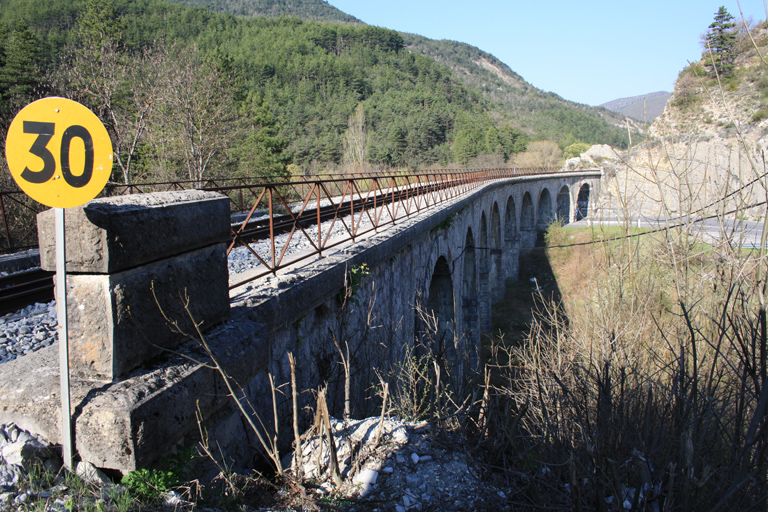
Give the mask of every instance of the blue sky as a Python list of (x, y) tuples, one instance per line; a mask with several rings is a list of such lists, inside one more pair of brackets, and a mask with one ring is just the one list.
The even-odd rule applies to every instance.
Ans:
[[(535, 87), (556, 93), (566, 99), (594, 106), (615, 99), (664, 90), (671, 92), (678, 74), (688, 63), (700, 59), (702, 50), (699, 36), (707, 30), (721, 4), (740, 22), (741, 18), (736, 0), (649, 0), (639, 1), (605, 0), (581, 2), (557, 0), (480, 0), (473, 2), (449, 0), (327, 0), (331, 5), (369, 24), (422, 35), (434, 39), (449, 39), (468, 43), (494, 55)], [(763, 0), (740, 0), (745, 17), (760, 21), (766, 18)]]

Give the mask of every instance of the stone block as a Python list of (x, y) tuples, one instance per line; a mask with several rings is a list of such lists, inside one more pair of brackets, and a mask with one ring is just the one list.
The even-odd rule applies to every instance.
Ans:
[[(76, 208), (66, 209), (67, 272), (104, 274), (117, 272), (227, 240), (230, 235), (229, 202), (228, 197), (212, 192), (192, 190), (142, 194), (96, 199)], [(53, 209), (37, 214), (41, 267), (46, 270), (55, 271), (55, 225)]]
[[(166, 348), (174, 348), (187, 338), (178, 329), (194, 335), (194, 326), (183, 305), (188, 304), (194, 321), (206, 329), (221, 321), (229, 312), (228, 270), (224, 243), (110, 275), (67, 275), (68, 295), (68, 317), (71, 372), (83, 379), (102, 380), (114, 380), (123, 376)], [(163, 311), (170, 320), (179, 323), (175, 328), (163, 315)]]
[[(198, 429), (195, 413), (198, 409), (206, 420), (232, 403), (220, 374), (213, 369), (195, 340), (191, 340), (160, 365), (134, 372), (125, 380), (94, 388), (93, 383), (73, 377), (71, 381), (71, 400), (76, 419), (76, 449), (81, 458), (101, 468), (110, 468), (126, 472), (149, 466), (188, 436), (195, 437)], [(0, 366), (0, 424), (14, 423), (21, 428), (44, 436), (51, 443), (61, 443), (61, 410), (58, 359), (58, 343), (29, 355)], [(234, 319), (206, 334), (206, 340), (213, 354), (232, 380), (244, 385), (267, 368), (269, 353), (269, 342), (261, 325), (245, 319)], [(266, 396), (270, 390), (268, 386), (260, 392)]]

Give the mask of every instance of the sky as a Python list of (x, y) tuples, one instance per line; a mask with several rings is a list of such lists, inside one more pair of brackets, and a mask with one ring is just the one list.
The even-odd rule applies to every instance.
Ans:
[[(476, 0), (472, 2), (456, 0), (327, 0), (329, 4), (371, 25), (418, 34), (433, 39), (449, 39), (470, 44), (493, 55), (535, 87), (555, 93), (568, 100), (595, 106), (616, 99), (661, 91), (672, 92), (679, 72), (691, 62), (699, 61), (702, 53), (701, 35), (706, 32), (720, 6), (725, 6), (738, 22), (742, 20), (737, 0), (603, 0), (580, 2), (557, 0)], [(747, 20), (761, 21), (766, 19), (764, 2), (759, 0), (740, 0), (742, 11)]]

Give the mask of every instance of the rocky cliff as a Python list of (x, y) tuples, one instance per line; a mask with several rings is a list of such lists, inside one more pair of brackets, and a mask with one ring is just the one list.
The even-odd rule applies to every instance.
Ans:
[(614, 180), (604, 188), (606, 192), (601, 199), (604, 206), (614, 208), (628, 208), (651, 215), (684, 215), (688, 213), (699, 215), (720, 215), (758, 218), (764, 214), (764, 206), (759, 204), (766, 199), (766, 191), (758, 179), (767, 171), (763, 154), (768, 144), (768, 42), (768, 31), (764, 23), (749, 30), (742, 28), (738, 34), (733, 71), (724, 76), (708, 65), (712, 60), (708, 52), (703, 52), (701, 60), (690, 64), (679, 74), (674, 91), (664, 111), (651, 126), (649, 140), (621, 155)]

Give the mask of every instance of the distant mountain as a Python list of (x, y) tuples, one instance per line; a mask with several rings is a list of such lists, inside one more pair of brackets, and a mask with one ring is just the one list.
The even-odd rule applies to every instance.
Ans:
[(651, 121), (658, 117), (663, 111), (672, 94), (665, 91), (661, 91), (638, 96), (622, 98), (605, 103), (600, 106), (612, 111), (618, 112), (626, 116), (642, 122)]
[(187, 6), (204, 8), (216, 12), (245, 16), (260, 16), (269, 17), (292, 16), (311, 21), (333, 22), (355, 24), (363, 24), (360, 20), (339, 10), (323, 0), (165, 0), (169, 2)]
[(492, 115), (508, 122), (513, 126), (534, 137), (555, 141), (562, 147), (577, 142), (595, 142), (599, 140), (614, 146), (626, 145), (626, 132), (623, 115), (602, 108), (585, 105), (566, 100), (554, 93), (540, 90), (530, 84), (506, 65), (491, 54), (465, 43), (448, 40), (432, 40), (416, 34), (401, 33), (408, 48), (412, 51), (429, 57), (453, 70), (458, 80), (472, 90), (480, 92), (488, 102)]

